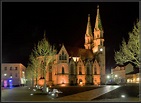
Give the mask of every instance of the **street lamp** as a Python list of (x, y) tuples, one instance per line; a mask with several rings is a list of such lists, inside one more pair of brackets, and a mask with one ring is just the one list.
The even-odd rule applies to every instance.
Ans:
[(118, 75), (115, 75), (115, 77), (118, 77)]
[(108, 74), (107, 78), (109, 79), (110, 77)]

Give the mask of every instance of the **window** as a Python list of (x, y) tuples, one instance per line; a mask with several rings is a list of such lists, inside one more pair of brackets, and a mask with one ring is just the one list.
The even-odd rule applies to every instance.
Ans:
[(17, 70), (17, 67), (15, 67), (15, 70)]
[(64, 74), (64, 67), (62, 67), (62, 74)]
[(65, 60), (67, 60), (67, 55), (65, 53)]
[(62, 55), (64, 55), (64, 51), (62, 51)]
[(97, 71), (95, 66), (94, 70), (94, 74), (97, 74)]
[(60, 61), (62, 58), (60, 53), (59, 58)]
[(12, 67), (10, 67), (10, 70), (12, 70)]
[(7, 68), (7, 67), (5, 67), (4, 69), (6, 72)]
[(62, 54), (59, 55), (59, 60), (67, 60), (67, 55), (63, 53), (65, 52), (63, 51), (62, 50)]
[(82, 69), (83, 68), (79, 67), (79, 75), (82, 75)]
[(10, 78), (12, 78), (12, 73), (10, 73)]

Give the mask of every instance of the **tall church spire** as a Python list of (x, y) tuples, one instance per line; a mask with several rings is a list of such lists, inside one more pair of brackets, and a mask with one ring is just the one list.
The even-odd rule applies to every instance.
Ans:
[(98, 30), (103, 30), (102, 27), (100, 16), (99, 9), (99, 4), (97, 7), (97, 12), (95, 25), (95, 29)]
[(88, 19), (86, 31), (86, 35), (88, 36), (92, 36), (92, 30), (90, 20), (90, 14), (88, 14)]
[(92, 47), (93, 37), (91, 25), (90, 20), (90, 14), (88, 14), (88, 20), (86, 29), (85, 40), (85, 45), (84, 43), (85, 49), (91, 49)]

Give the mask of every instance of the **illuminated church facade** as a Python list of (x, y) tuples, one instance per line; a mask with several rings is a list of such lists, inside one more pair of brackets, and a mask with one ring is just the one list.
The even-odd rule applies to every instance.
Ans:
[(84, 48), (72, 47), (68, 47), (64, 45), (61, 45), (56, 55), (55, 56), (55, 60), (49, 67), (50, 71), (48, 71), (46, 75), (46, 79), (47, 85), (69, 85), (67, 84), (74, 85), (78, 85), (76, 84), (83, 85), (96, 85), (105, 84), (105, 50), (103, 34), (104, 33), (103, 30), (101, 23), (99, 12), (99, 5), (97, 8), (97, 12), (95, 25), (93, 33), (92, 34), (92, 30), (90, 20), (90, 15), (88, 15), (88, 20), (86, 30), (85, 39)]

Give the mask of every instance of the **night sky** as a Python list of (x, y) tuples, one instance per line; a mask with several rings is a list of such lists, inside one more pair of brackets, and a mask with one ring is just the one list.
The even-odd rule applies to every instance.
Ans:
[(128, 40), (128, 31), (132, 31), (133, 25), (139, 17), (139, 2), (124, 2), (120, 3), (120, 2), (115, 3), (107, 2), (99, 2), (101, 3), (95, 2), (67, 2), (68, 3), (60, 2), (22, 2), (17, 3), (15, 2), (3, 2), (2, 5), (2, 62), (5, 63), (9, 62), (10, 63), (21, 63), (27, 66), (29, 56), (34, 46), (37, 42), (43, 38), (44, 30), (46, 30), (46, 36), (51, 44), (57, 46), (62, 43), (67, 46), (71, 46), (84, 47), (85, 36), (87, 23), (88, 14), (91, 14), (91, 19), (92, 31), (94, 28), (96, 16), (97, 5), (99, 5), (102, 24), (104, 31), (104, 35), (106, 51), (106, 68), (108, 73), (110, 69), (115, 65), (114, 56), (114, 51), (119, 50), (119, 46), (121, 45), (122, 39)]

